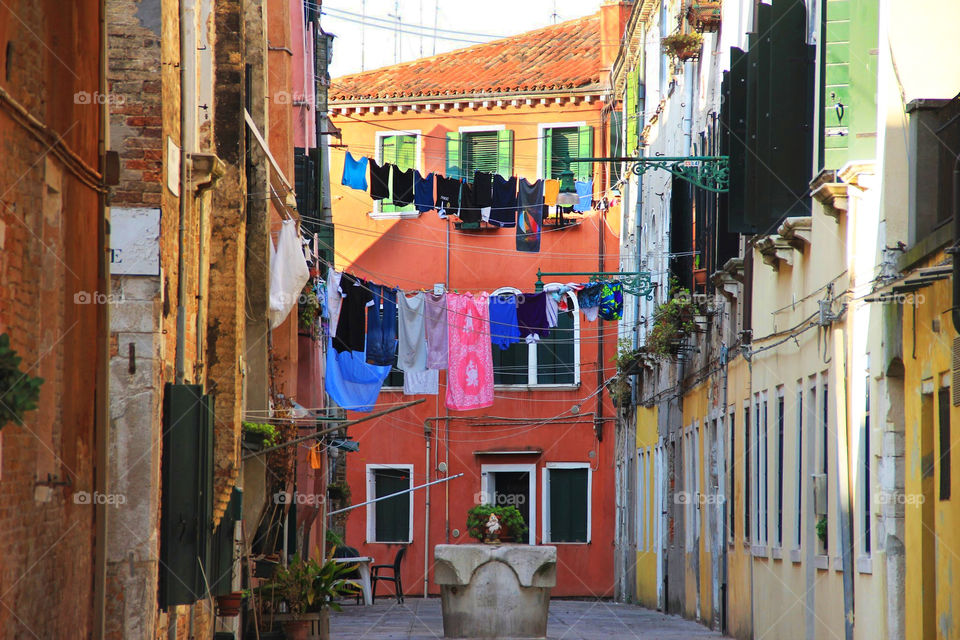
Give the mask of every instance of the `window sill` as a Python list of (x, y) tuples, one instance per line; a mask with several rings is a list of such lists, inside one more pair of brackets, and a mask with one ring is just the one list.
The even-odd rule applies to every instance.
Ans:
[(838, 557), (832, 557), (831, 562), (832, 567), (835, 572), (843, 572), (843, 563), (841, 557), (837, 556)]
[(767, 558), (769, 555), (769, 551), (768, 546), (756, 544), (751, 546), (751, 553), (754, 557), (758, 557)]
[(404, 212), (369, 212), (368, 215), (371, 219), (376, 220), (414, 219), (419, 218), (422, 214), (415, 210), (414, 211)]
[(797, 564), (802, 563), (802, 551), (799, 549), (794, 549), (790, 551), (790, 558), (792, 563)]
[(494, 385), (494, 390), (515, 391), (554, 391), (577, 390), (581, 387), (578, 382), (573, 384), (548, 384), (540, 385), (514, 384)]
[(412, 544), (412, 541), (392, 541), (386, 542), (388, 541), (367, 540), (366, 543), (369, 544), (373, 544), (396, 545), (407, 545)]
[(774, 547), (770, 549), (771, 553), (771, 558), (775, 560), (783, 560), (783, 552), (782, 548), (778, 547)]
[(590, 541), (582, 542), (562, 542), (548, 541), (544, 541), (543, 544), (556, 545), (563, 546), (584, 545), (582, 546), (591, 545)]
[(814, 555), (814, 568), (821, 570), (827, 570), (829, 562), (829, 557), (825, 555)]
[(856, 567), (857, 571), (862, 574), (873, 574), (872, 565), (872, 556), (858, 556), (857, 558)]

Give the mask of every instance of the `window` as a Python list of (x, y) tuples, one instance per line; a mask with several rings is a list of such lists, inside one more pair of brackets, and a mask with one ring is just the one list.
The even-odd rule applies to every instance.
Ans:
[(554, 125), (540, 125), (539, 131), (542, 142), (541, 176), (547, 179), (558, 179), (563, 172), (572, 171), (576, 180), (587, 181), (592, 179), (594, 164), (570, 162), (572, 157), (593, 157), (593, 128), (582, 123), (570, 123)]
[[(829, 393), (828, 375), (825, 371), (821, 376), (822, 382), (820, 396), (821, 446), (821, 473), (823, 477), (824, 501), (827, 519), (830, 524), (829, 508)], [(823, 555), (827, 555), (830, 538), (835, 536), (828, 534), (827, 541), (822, 544)], [(841, 536), (837, 535), (834, 539), (839, 540)], [(839, 518), (836, 518), (837, 523), (839, 526)]]
[[(395, 349), (390, 371), (383, 383), (383, 388), (403, 388), (404, 382), (403, 371), (398, 368), (398, 351)], [(395, 320), (395, 326), (399, 327), (399, 311), (397, 311), (397, 317)], [(403, 294), (402, 292), (398, 291), (398, 296)]]
[[(411, 168), (420, 169), (420, 145), (419, 132), (405, 132), (401, 133), (387, 132), (377, 132), (377, 142), (376, 153), (378, 162), (382, 165), (388, 163), (395, 164), (399, 169), (404, 171)], [(374, 215), (391, 214), (387, 217), (402, 217), (398, 214), (418, 215), (413, 204), (405, 206), (397, 206), (386, 200), (382, 201), (374, 201)]]
[(646, 533), (647, 519), (648, 467), (649, 453), (638, 448), (637, 503), (637, 551), (645, 551), (647, 547), (647, 537)]
[[(580, 381), (579, 358), (579, 315), (576, 295), (565, 293), (569, 311), (558, 313), (558, 325), (550, 330), (550, 335), (533, 344), (528, 344), (522, 340), (509, 346), (505, 351), (496, 346), (491, 344), (493, 359), (495, 385), (517, 385), (534, 386), (557, 385), (577, 385)], [(493, 295), (504, 293), (521, 293), (517, 289), (503, 288), (495, 291)], [(545, 290), (557, 289), (560, 285), (546, 285)]]
[(863, 552), (868, 555), (872, 552), (871, 535), (871, 516), (870, 512), (872, 500), (871, 481), (871, 456), (870, 431), (871, 427), (870, 420), (870, 377), (868, 373), (865, 382), (865, 401), (862, 438), (863, 497), (861, 510), (862, 528)]
[(744, 476), (744, 507), (743, 511), (744, 515), (744, 536), (745, 540), (749, 540), (752, 532), (751, 527), (751, 519), (750, 515), (752, 510), (751, 484), (752, 480), (751, 475), (751, 458), (753, 454), (751, 447), (751, 425), (749, 400), (744, 402), (743, 418), (744, 432), (744, 453), (743, 458), (745, 467)]
[(914, 244), (944, 225), (952, 219), (952, 172), (956, 156), (960, 153), (960, 120), (955, 119), (960, 112), (960, 101), (955, 100), (925, 100), (910, 103), (907, 107), (910, 118), (910, 146), (916, 160), (910, 164), (910, 213), (909, 244)]
[(735, 511), (736, 497), (735, 493), (736, 471), (736, 438), (735, 411), (729, 411), (728, 422), (728, 428), (730, 432), (730, 447), (728, 456), (729, 464), (728, 484), (729, 498), (727, 502), (727, 507), (729, 515), (729, 541), (732, 543), (735, 537)]
[(795, 545), (796, 549), (800, 549), (802, 540), (802, 487), (804, 486), (803, 477), (802, 451), (803, 439), (802, 435), (803, 413), (803, 396), (802, 379), (797, 384), (796, 403), (797, 401), (796, 416), (796, 483), (795, 506), (796, 519), (795, 526)]
[(785, 412), (785, 400), (783, 387), (777, 388), (777, 425), (778, 435), (777, 490), (777, 535), (776, 542), (777, 546), (782, 548), (783, 544), (783, 504), (784, 470), (783, 466), (784, 460), (784, 434)]
[(591, 471), (589, 463), (547, 463), (544, 473), (545, 531), (543, 537), (545, 543), (590, 543), (591, 525)]
[(950, 405), (950, 391), (949, 386), (940, 386), (937, 399), (938, 407), (939, 457), (939, 500), (946, 500), (950, 498), (951, 492), (951, 478), (950, 455), (951, 444)]
[[(381, 500), (367, 505), (367, 542), (407, 543), (412, 541), (412, 495), (408, 492), (385, 500)], [(367, 465), (367, 500), (369, 501), (412, 488), (413, 465), (404, 465)]]
[(758, 468), (762, 475), (760, 489), (757, 496), (760, 501), (760, 507), (759, 511), (760, 519), (759, 523), (761, 528), (758, 537), (761, 544), (766, 544), (768, 540), (769, 481), (768, 464), (769, 459), (768, 448), (769, 433), (768, 428), (768, 406), (767, 395), (764, 391), (761, 395), (762, 401), (762, 422), (759, 426), (761, 430), (762, 446), (760, 453), (762, 460)]
[(448, 132), (446, 140), (447, 151), (446, 172), (447, 177), (472, 179), (475, 171), (480, 171), (492, 173), (507, 177), (513, 174), (512, 160), (513, 156), (513, 132), (505, 129), (501, 127), (465, 127), (456, 132)]

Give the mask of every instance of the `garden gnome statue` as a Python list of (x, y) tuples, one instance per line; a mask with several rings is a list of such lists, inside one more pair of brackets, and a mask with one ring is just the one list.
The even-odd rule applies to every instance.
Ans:
[(496, 514), (491, 513), (488, 520), (485, 525), (486, 533), (487, 531), (486, 541), (494, 544), (499, 543), (499, 533), (501, 529), (499, 518)]

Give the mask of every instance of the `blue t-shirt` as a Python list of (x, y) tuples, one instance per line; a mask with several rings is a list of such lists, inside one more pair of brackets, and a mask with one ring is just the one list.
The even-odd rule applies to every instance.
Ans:
[(518, 325), (516, 296), (512, 294), (490, 295), (489, 302), (490, 328), (492, 344), (499, 346), (501, 350), (506, 350), (512, 343), (519, 342), (520, 336)]
[(423, 213), (430, 211), (434, 209), (434, 174), (430, 173), (425, 178), (421, 177), (420, 171), (416, 171), (414, 175), (414, 204), (417, 211)]
[(368, 187), (366, 178), (368, 159), (367, 157), (363, 157), (356, 161), (348, 150), (346, 153), (343, 174), (341, 184), (362, 191), (367, 191)]
[(575, 182), (575, 187), (578, 198), (578, 203), (574, 207), (574, 211), (579, 212), (591, 211), (593, 188), (593, 181), (585, 181), (587, 182), (579, 181)]

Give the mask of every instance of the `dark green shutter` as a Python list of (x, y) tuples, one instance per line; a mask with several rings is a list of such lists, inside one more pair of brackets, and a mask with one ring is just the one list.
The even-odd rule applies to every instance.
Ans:
[[(385, 500), (375, 502), (375, 541), (380, 542), (407, 542), (409, 537), (409, 524), (410, 492)], [(375, 482), (375, 497), (379, 498), (388, 495), (410, 488), (410, 472), (405, 469), (377, 469), (374, 474)]]
[(626, 155), (631, 155), (636, 152), (639, 145), (638, 130), (639, 119), (637, 114), (638, 98), (638, 72), (636, 69), (628, 72), (626, 79), (626, 92), (624, 116), (627, 120), (626, 145), (625, 151)]
[(458, 179), (461, 177), (461, 136), (459, 132), (447, 132), (446, 137), (446, 177)]
[(483, 132), (473, 132), (462, 134), (461, 177), (471, 180), (475, 171), (480, 171), (497, 174), (499, 161), (499, 131)]
[(208, 578), (212, 595), (224, 595), (232, 592), (232, 573), (234, 562), (235, 543), (234, 539), (235, 523), (242, 518), (242, 502), (243, 494), (241, 489), (234, 487), (226, 510), (213, 535), (211, 565)]
[(574, 384), (575, 380), (574, 361), (574, 336), (573, 332), (574, 324), (572, 313), (568, 312), (560, 312), (558, 316), (558, 326), (552, 329), (549, 336), (541, 339), (536, 345), (537, 353), (537, 384)]
[[(417, 137), (412, 135), (395, 135), (381, 138), (381, 154), (382, 164), (390, 163), (396, 165), (399, 169), (404, 170), (415, 167), (416, 161), (416, 149)], [(414, 205), (399, 207), (384, 199), (381, 203), (381, 212), (388, 213), (414, 211)]]
[(549, 537), (551, 542), (587, 542), (588, 476), (588, 469), (548, 469), (550, 501)]
[(500, 385), (517, 384), (524, 385), (528, 384), (528, 374), (529, 346), (525, 341), (521, 341), (510, 345), (506, 350), (501, 350), (497, 345), (492, 345), (494, 376), (494, 383)]
[[(578, 133), (578, 144), (577, 157), (593, 157), (593, 127), (588, 125), (579, 127)], [(584, 181), (588, 181), (592, 179), (593, 175), (593, 163), (583, 162), (575, 164), (573, 168), (577, 180)]]
[[(623, 113), (619, 111), (612, 111), (609, 133), (610, 137), (609, 141), (610, 155), (613, 157), (619, 157), (623, 156), (623, 133), (622, 129), (623, 123)], [(619, 173), (621, 166), (619, 162), (609, 162), (609, 170), (610, 181), (612, 185), (620, 178)]]
[(213, 427), (213, 402), (211, 397), (203, 394), (201, 385), (176, 385), (168, 383), (165, 388), (163, 454), (161, 475), (162, 489), (158, 604), (164, 609), (174, 605), (194, 603), (206, 595), (202, 570), (208, 572), (211, 542), (213, 477), (212, 469)]
[[(383, 384), (384, 387), (395, 387), (399, 388), (404, 386), (403, 371), (398, 369), (398, 350), (394, 350), (394, 353), (391, 365), (391, 369)], [(397, 310), (397, 317), (395, 320), (395, 326), (399, 326), (399, 307)]]
[(497, 166), (496, 173), (504, 177), (509, 178), (513, 173), (513, 163), (514, 135), (513, 131), (504, 129), (497, 132), (498, 143), (497, 158)]

